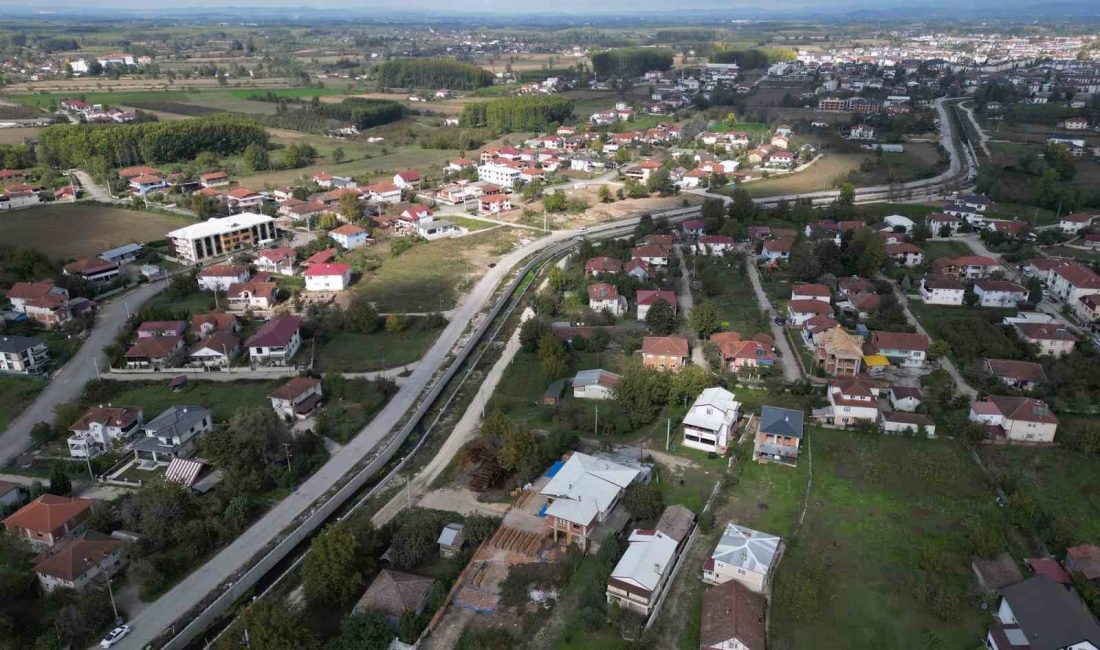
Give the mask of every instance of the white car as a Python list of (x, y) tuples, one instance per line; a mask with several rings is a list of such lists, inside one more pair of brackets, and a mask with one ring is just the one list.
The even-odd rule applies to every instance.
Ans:
[(123, 639), (130, 631), (129, 625), (121, 625), (110, 631), (103, 639), (100, 644), (100, 648), (110, 648)]

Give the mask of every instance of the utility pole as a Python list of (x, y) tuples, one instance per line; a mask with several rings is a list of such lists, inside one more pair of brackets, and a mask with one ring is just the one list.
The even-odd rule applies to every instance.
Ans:
[(119, 619), (119, 616), (116, 603), (113, 596), (113, 590), (111, 586), (112, 579), (107, 579), (107, 585), (108, 589), (111, 603), (113, 610), (116, 623)]
[(247, 628), (244, 631), (244, 639), (246, 646), (249, 650), (251, 650), (251, 645), (249, 635)]
[(98, 358), (94, 356), (93, 355), (92, 360), (96, 371), (97, 379), (97, 380), (102, 379), (100, 370), (98, 364)]
[[(90, 462), (90, 455), (86, 452), (85, 458), (87, 467), (89, 474), (90, 479), (94, 484), (95, 478)], [(116, 615), (117, 618), (117, 612)]]
[(407, 504), (407, 508), (411, 510), (412, 506), (411, 501), (411, 474), (406, 475), (406, 490)]
[(671, 420), (672, 419), (668, 418), (666, 428), (666, 451), (668, 451), (670, 447), (670, 438), (671, 424)]
[(289, 443), (285, 442), (283, 444), (286, 453), (286, 457), (288, 468), (288, 473), (292, 472), (291, 471), (291, 457), (289, 453)]
[(598, 405), (596, 405), (595, 408), (595, 421), (594, 432), (596, 437), (598, 438)]

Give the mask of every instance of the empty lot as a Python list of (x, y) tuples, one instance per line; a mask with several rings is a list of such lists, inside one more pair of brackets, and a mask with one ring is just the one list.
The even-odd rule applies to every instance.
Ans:
[(144, 243), (164, 238), (168, 231), (188, 225), (190, 221), (184, 218), (89, 204), (54, 204), (0, 214), (0, 228), (4, 233), (4, 242), (13, 246), (35, 248), (54, 258), (75, 258), (91, 256), (116, 246), (133, 242)]

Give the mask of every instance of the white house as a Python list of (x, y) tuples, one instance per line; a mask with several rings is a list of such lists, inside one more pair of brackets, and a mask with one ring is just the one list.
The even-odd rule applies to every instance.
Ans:
[(823, 410), (824, 419), (836, 426), (849, 426), (857, 424), (860, 420), (873, 423), (877, 421), (879, 415), (878, 400), (879, 388), (859, 379), (849, 377), (834, 381), (828, 388), (827, 397), (831, 408)]
[(603, 522), (622, 498), (626, 488), (636, 481), (642, 473), (641, 469), (579, 452), (574, 452), (539, 493), (550, 500), (545, 513), (556, 543), (562, 534), (566, 545), (578, 540), (583, 549), (587, 549), (587, 540), (597, 525)]
[(197, 274), (197, 282), (201, 289), (209, 291), (226, 291), (231, 284), (247, 282), (251, 273), (246, 265), (216, 265), (205, 268)]
[(915, 224), (912, 219), (904, 216), (895, 214), (884, 217), (883, 222), (893, 230), (898, 231), (898, 229), (907, 234), (911, 234)]
[(351, 268), (349, 264), (333, 263), (311, 264), (303, 273), (306, 291), (341, 291), (349, 287), (351, 276)]
[(353, 224), (344, 224), (328, 232), (329, 236), (344, 249), (353, 249), (367, 244), (370, 238), (368, 230)]
[(1033, 398), (1001, 396), (989, 396), (986, 400), (972, 402), (969, 414), (970, 421), (978, 422), (986, 426), (988, 437), (1013, 442), (1053, 442), (1059, 422), (1045, 402)]
[(323, 396), (322, 381), (316, 378), (300, 376), (292, 378), (269, 395), (273, 410), (282, 418), (289, 419), (305, 417), (319, 405)]
[(779, 552), (781, 541), (779, 537), (735, 524), (729, 523), (711, 557), (704, 563), (702, 580), (709, 584), (721, 584), (731, 580), (736, 580), (755, 592), (760, 593), (764, 591)]
[(664, 301), (672, 307), (674, 312), (677, 310), (677, 298), (675, 292), (667, 290), (644, 290), (640, 289), (636, 292), (637, 310), (637, 318), (640, 322), (645, 320), (649, 310), (657, 301)]
[(820, 300), (812, 299), (810, 300), (792, 300), (788, 302), (787, 309), (789, 319), (791, 324), (797, 327), (801, 325), (813, 317), (822, 315), (827, 316), (832, 316), (835, 312), (830, 304)]
[(688, 447), (724, 455), (728, 451), (737, 428), (741, 404), (735, 400), (734, 394), (720, 387), (712, 387), (704, 390), (695, 401), (683, 420), (684, 435), (683, 444)]
[(956, 280), (948, 276), (940, 275), (928, 275), (921, 281), (920, 294), (926, 304), (957, 306), (964, 304), (965, 287)]
[(295, 274), (296, 258), (296, 254), (293, 248), (287, 247), (281, 247), (272, 249), (266, 249), (257, 254), (254, 263), (259, 271), (291, 276)]
[(1071, 236), (1076, 235), (1081, 231), (1086, 229), (1090, 226), (1093, 216), (1086, 213), (1073, 213), (1061, 217), (1059, 221), (1059, 228), (1063, 234)]
[(573, 392), (574, 398), (607, 400), (612, 398), (614, 387), (622, 380), (620, 375), (601, 369), (579, 371), (572, 381)]
[(627, 300), (619, 294), (617, 288), (610, 284), (601, 282), (588, 286), (589, 308), (597, 312), (606, 311), (617, 317), (626, 313), (627, 309)]
[(831, 292), (828, 286), (820, 284), (804, 284), (794, 286), (791, 291), (791, 300), (815, 300), (823, 302), (828, 305), (831, 301)]
[(140, 408), (128, 407), (99, 406), (91, 408), (69, 428), (72, 433), (67, 440), (70, 456), (74, 458), (91, 458), (103, 453), (113, 444), (128, 442), (139, 432), (143, 423), (143, 412)]
[(629, 545), (609, 576), (605, 595), (609, 604), (618, 603), (622, 608), (647, 617), (657, 604), (672, 572), (676, 560), (678, 545), (676, 540), (659, 531), (635, 529), (629, 537)]
[(696, 242), (696, 248), (699, 254), (718, 256), (724, 255), (727, 251), (731, 250), (735, 247), (735, 243), (732, 237), (721, 235), (701, 235)]
[(292, 316), (277, 316), (263, 325), (245, 344), (249, 351), (250, 360), (254, 363), (265, 365), (288, 365), (291, 359), (298, 350), (301, 344), (300, 329), (302, 322), (299, 318)]
[(1019, 303), (1027, 301), (1029, 292), (1026, 288), (1006, 280), (982, 279), (974, 282), (973, 289), (979, 300), (978, 304), (982, 307), (1009, 308), (1015, 308)]
[(781, 261), (785, 261), (789, 259), (793, 241), (788, 239), (776, 239), (763, 242), (760, 256), (762, 261), (769, 263), (775, 263)]

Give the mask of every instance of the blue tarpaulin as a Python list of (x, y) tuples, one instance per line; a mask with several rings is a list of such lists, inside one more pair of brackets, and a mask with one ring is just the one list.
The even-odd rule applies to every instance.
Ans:
[(554, 462), (546, 472), (545, 476), (549, 478), (553, 478), (561, 468), (564, 464), (564, 461), (559, 460)]

